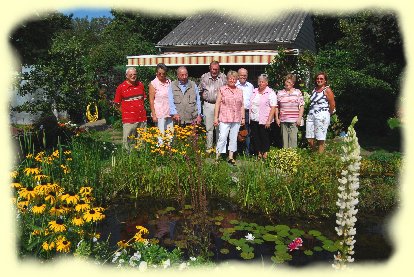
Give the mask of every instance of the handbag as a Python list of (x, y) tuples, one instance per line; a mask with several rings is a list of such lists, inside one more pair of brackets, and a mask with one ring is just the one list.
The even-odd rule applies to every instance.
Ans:
[(248, 134), (248, 130), (245, 128), (241, 129), (240, 129), (238, 133), (237, 139), (239, 142), (243, 142), (245, 141)]

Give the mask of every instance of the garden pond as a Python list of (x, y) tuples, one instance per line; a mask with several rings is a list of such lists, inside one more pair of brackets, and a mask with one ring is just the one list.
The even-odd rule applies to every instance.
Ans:
[[(281, 246), (283, 255), (289, 254), (291, 258), (281, 257), (282, 261), (291, 266), (303, 266), (319, 262), (324, 263), (332, 263), (333, 255), (337, 252), (335, 248), (329, 249), (333, 242), (338, 238), (335, 231), (335, 217), (310, 217), (306, 218), (294, 217), (282, 217), (274, 215), (268, 215), (247, 213), (222, 200), (210, 199), (208, 216), (210, 220), (208, 247), (211, 260), (217, 263), (229, 261), (235, 261), (269, 263), (275, 262), (275, 249)], [(118, 241), (130, 239), (136, 231), (135, 225), (145, 226), (150, 231), (149, 238), (157, 238), (160, 244), (168, 248), (180, 247), (187, 256), (191, 256), (186, 246), (186, 241), (190, 236), (182, 234), (184, 228), (183, 211), (179, 211), (172, 207), (177, 204), (163, 202), (148, 198), (123, 198), (111, 203), (106, 211), (106, 220), (99, 225), (102, 237), (109, 237), (109, 244), (115, 247)], [(391, 214), (375, 215), (366, 215), (358, 214), (356, 226), (357, 231), (354, 258), (357, 263), (386, 261), (393, 253), (394, 249), (388, 230), (389, 224), (388, 220)], [(288, 252), (289, 239), (303, 237), (303, 247), (296, 248)], [(284, 243), (277, 240), (276, 236), (286, 232)], [(194, 222), (188, 227), (198, 229), (197, 222)], [(250, 239), (250, 243), (245, 243)]]

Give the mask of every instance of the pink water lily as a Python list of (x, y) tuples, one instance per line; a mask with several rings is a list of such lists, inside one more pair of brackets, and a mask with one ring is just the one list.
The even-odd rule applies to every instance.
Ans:
[(288, 248), (290, 252), (294, 250), (298, 250), (302, 245), (303, 241), (301, 238), (295, 238), (292, 242), (288, 244)]

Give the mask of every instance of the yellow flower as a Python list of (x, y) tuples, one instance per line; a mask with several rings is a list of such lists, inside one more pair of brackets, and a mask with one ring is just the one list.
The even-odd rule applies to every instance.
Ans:
[(47, 175), (39, 174), (37, 176), (36, 174), (33, 178), (37, 181), (42, 181), (40, 180), (45, 179), (49, 177)]
[(42, 246), (43, 250), (48, 251), (53, 250), (53, 249), (55, 246), (55, 242), (51, 242), (50, 244), (46, 241), (44, 242), (43, 242)]
[(56, 205), (50, 209), (50, 214), (54, 216), (58, 216), (63, 215), (67, 212), (66, 211), (58, 205)]
[(81, 187), (79, 191), (79, 195), (80, 193), (83, 197), (85, 194), (90, 194), (92, 192), (92, 188), (90, 187)]
[(24, 187), (19, 190), (19, 196), (25, 199), (30, 200), (36, 197), (36, 193), (33, 188), (30, 187), (26, 188), (25, 188)]
[(46, 183), (42, 183), (35, 186), (34, 191), (35, 191), (37, 195), (41, 195), (42, 196), (47, 195), (48, 189), (48, 184)]
[(76, 194), (72, 192), (69, 192), (61, 196), (61, 200), (64, 201), (66, 201), (67, 204), (72, 204), (70, 203), (77, 204), (79, 201), (79, 196)]
[(56, 219), (58, 220), (49, 222), (48, 227), (49, 225), (49, 229), (56, 233), (58, 232), (62, 232), (66, 231), (66, 226), (62, 223), (64, 223), (62, 219)]
[(32, 207), (32, 212), (35, 214), (41, 214), (45, 211), (46, 207), (46, 205), (44, 204), (38, 204)]
[(61, 164), (60, 166), (62, 169), (64, 174), (66, 174), (70, 172), (70, 170), (68, 166)]
[(34, 236), (38, 236), (42, 234), (42, 231), (38, 229), (34, 229), (36, 230), (33, 230), (31, 234)]
[(18, 175), (18, 171), (15, 170), (15, 171), (10, 172), (10, 177), (12, 178), (16, 178)]
[(139, 226), (136, 226), (136, 228), (138, 231), (138, 233), (147, 234), (149, 233), (148, 229), (144, 228), (146, 227), (141, 226), (137, 225)]
[(63, 237), (60, 237), (56, 242), (56, 251), (61, 252), (68, 253), (70, 250), (71, 242), (65, 239), (67, 238)]
[(14, 182), (16, 183), (12, 183), (11, 186), (13, 188), (17, 189), (17, 190), (23, 187), (22, 186), (20, 183)]
[(59, 156), (59, 150), (55, 150), (51, 155), (53, 157), (58, 158)]
[(70, 155), (71, 153), (71, 151), (69, 150), (67, 150), (65, 151), (64, 152), (65, 155)]
[(81, 216), (77, 216), (72, 219), (72, 223), (77, 226), (82, 226), (84, 223), (84, 221)]
[(90, 209), (90, 205), (83, 200), (80, 200), (78, 204), (75, 206), (75, 210), (78, 212), (84, 212)]
[(122, 241), (118, 241), (117, 244), (118, 247), (121, 248), (125, 249), (129, 247), (130, 245), (124, 240), (120, 240)]
[(33, 158), (33, 154), (30, 153), (26, 155), (26, 158), (29, 159)]
[(105, 218), (105, 215), (99, 212), (94, 209), (90, 209), (90, 210), (85, 213), (84, 212), (83, 218), (86, 222), (90, 222), (91, 221), (96, 222), (94, 221), (99, 221)]
[(26, 212), (29, 204), (29, 201), (19, 201), (17, 204), (17, 206), (19, 210), (24, 212), (25, 210)]
[(52, 205), (56, 203), (56, 193), (54, 191), (50, 191), (45, 197), (45, 200), (49, 202), (51, 203), (49, 204), (53, 204)]
[(27, 176), (30, 175), (39, 175), (40, 173), (40, 169), (38, 168), (26, 168), (25, 167), (24, 172)]

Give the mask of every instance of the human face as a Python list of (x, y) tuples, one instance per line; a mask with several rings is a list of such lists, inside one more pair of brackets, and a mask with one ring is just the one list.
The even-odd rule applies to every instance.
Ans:
[(188, 79), (188, 71), (185, 69), (180, 69), (178, 72), (177, 76), (180, 82), (183, 83), (187, 83)]
[(228, 77), (227, 78), (227, 85), (232, 88), (234, 88), (236, 84), (237, 80), (238, 79), (234, 76), (230, 76)]
[(326, 85), (326, 80), (324, 75), (321, 74), (317, 76), (315, 82), (316, 80), (316, 83), (318, 87), (322, 87), (322, 86)]
[(239, 81), (241, 84), (245, 84), (247, 80), (248, 75), (246, 70), (239, 70)]
[(129, 83), (134, 84), (136, 82), (137, 78), (137, 74), (136, 70), (129, 70), (126, 74), (126, 78)]
[(259, 78), (258, 83), (258, 87), (260, 91), (263, 91), (268, 85), (268, 81), (264, 80), (266, 79)]
[(157, 71), (156, 75), (158, 79), (162, 82), (164, 82), (166, 79), (166, 73), (163, 69), (159, 68)]
[(293, 84), (292, 80), (288, 79), (287, 81), (286, 79), (284, 86), (285, 90), (289, 91), (290, 90), (293, 88), (294, 82)]
[(215, 78), (217, 77), (220, 71), (220, 67), (219, 64), (211, 64), (210, 67), (210, 72), (212, 77)]

